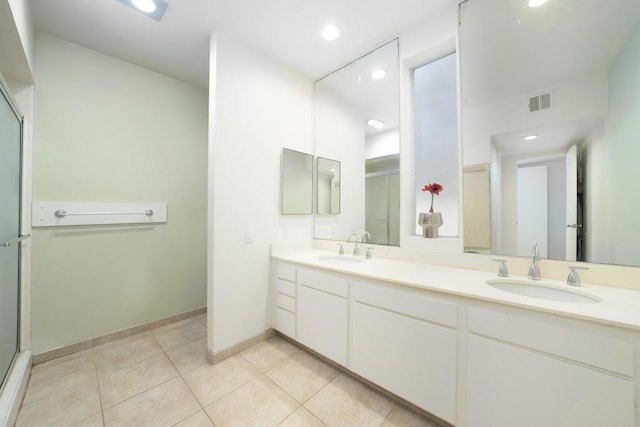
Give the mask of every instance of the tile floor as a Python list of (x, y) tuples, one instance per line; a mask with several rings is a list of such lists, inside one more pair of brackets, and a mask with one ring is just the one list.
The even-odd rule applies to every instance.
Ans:
[(34, 366), (16, 426), (197, 426), (310, 426), (404, 426), (436, 426), (425, 419), (407, 410), (280, 337), (276, 336), (215, 365), (209, 365), (206, 359), (206, 317), (201, 315)]

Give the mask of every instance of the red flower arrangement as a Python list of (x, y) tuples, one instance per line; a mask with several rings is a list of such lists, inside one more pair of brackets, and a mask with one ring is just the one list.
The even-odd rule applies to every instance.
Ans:
[(431, 193), (431, 204), (429, 212), (433, 214), (433, 207), (434, 195), (439, 195), (442, 190), (443, 192), (443, 186), (439, 184), (434, 182), (434, 183), (426, 185), (422, 189), (422, 191), (427, 191)]

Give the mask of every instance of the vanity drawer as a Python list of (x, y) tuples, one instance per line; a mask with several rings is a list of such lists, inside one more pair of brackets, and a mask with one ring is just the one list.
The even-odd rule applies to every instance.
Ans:
[(345, 298), (348, 298), (348, 281), (345, 279), (320, 273), (313, 271), (300, 269), (298, 272), (298, 283), (303, 286), (321, 291)]
[(275, 314), (275, 329), (284, 334), (294, 339), (296, 338), (296, 332), (295, 334), (296, 324), (296, 319), (294, 314), (277, 306)]
[(457, 304), (441, 300), (426, 294), (420, 290), (376, 283), (352, 282), (351, 296), (353, 300), (367, 305), (384, 309), (399, 314), (434, 323), (456, 328), (458, 323), (458, 308)]
[(290, 265), (282, 264), (278, 264), (276, 267), (276, 274), (277, 278), (286, 280), (290, 282), (296, 282), (296, 268)]
[(283, 279), (278, 278), (277, 280), (276, 278), (276, 288), (278, 293), (286, 295), (295, 298), (296, 295), (295, 290), (295, 283), (283, 280)]
[(278, 293), (276, 297), (276, 303), (277, 307), (284, 309), (290, 312), (295, 313), (296, 306), (295, 299), (289, 296)]
[(607, 336), (532, 319), (498, 312), (475, 308), (469, 308), (468, 313), (468, 328), (470, 332), (561, 357), (631, 377), (634, 373), (634, 349), (631, 343)]

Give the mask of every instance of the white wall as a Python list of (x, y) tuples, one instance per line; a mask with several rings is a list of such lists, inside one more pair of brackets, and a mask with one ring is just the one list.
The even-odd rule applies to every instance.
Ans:
[(604, 188), (606, 189), (606, 197), (604, 221), (610, 227), (607, 241), (605, 246), (609, 249), (593, 260), (599, 262), (611, 262), (615, 260), (616, 264), (638, 265), (640, 261), (640, 222), (638, 218), (640, 210), (640, 197), (638, 197), (638, 159), (640, 159), (640, 145), (637, 140), (640, 133), (640, 84), (640, 54), (640, 25), (637, 25), (624, 47), (609, 70), (609, 114), (605, 123), (605, 139), (606, 143), (601, 160), (604, 164), (605, 172)]
[(400, 140), (399, 129), (395, 128), (387, 131), (367, 136), (365, 142), (365, 160), (375, 158), (387, 156), (396, 155), (400, 153)]
[(15, 24), (29, 68), (31, 71), (31, 76), (24, 76), (24, 80), (28, 82), (33, 82), (33, 72), (35, 68), (35, 34), (32, 23), (27, 0), (6, 0), (8, 1)]
[(606, 184), (604, 159), (607, 145), (604, 139), (604, 126), (599, 126), (585, 141), (582, 146), (582, 154), (585, 194), (583, 210), (584, 240), (584, 256), (586, 262), (603, 262), (608, 259), (609, 245), (612, 240), (608, 238), (611, 225), (607, 217), (608, 195)]
[(344, 101), (341, 97), (328, 90), (323, 90), (320, 85), (316, 85), (315, 96), (315, 156), (322, 157), (340, 161), (341, 182), (340, 215), (326, 215), (316, 216), (314, 234), (316, 238), (346, 240), (354, 229), (358, 234), (365, 230), (365, 153), (365, 118), (361, 110)]
[[(272, 325), (268, 308), (268, 284), (271, 242), (282, 241), (285, 233), (290, 240), (311, 239), (313, 216), (288, 217), (279, 215), (280, 159), (282, 147), (313, 153), (312, 117), (313, 95), (313, 82), (238, 41), (221, 33), (213, 33), (211, 39), (210, 70), (209, 153), (208, 274), (208, 349), (215, 353), (259, 334)], [(255, 243), (245, 244), (245, 228), (253, 228)]]
[(34, 201), (168, 202), (168, 223), (149, 226), (104, 226), (37, 228), (33, 230), (32, 307), (32, 350), (37, 353), (206, 306), (206, 198), (207, 96), (204, 90), (40, 32), (37, 36), (37, 72), (34, 157)]

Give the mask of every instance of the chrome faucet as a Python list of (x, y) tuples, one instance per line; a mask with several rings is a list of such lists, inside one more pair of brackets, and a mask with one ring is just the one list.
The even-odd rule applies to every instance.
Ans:
[(537, 262), (541, 259), (540, 256), (538, 244), (536, 243), (533, 247), (533, 257), (531, 266), (529, 268), (528, 274), (528, 278), (532, 280), (540, 280), (541, 276), (540, 269)]
[(576, 271), (577, 269), (582, 270), (588, 270), (588, 268), (584, 267), (570, 266), (569, 269), (571, 270), (567, 278), (567, 285), (576, 287), (580, 287), (581, 285), (581, 281), (579, 276), (577, 272)]
[(369, 242), (371, 239), (371, 235), (368, 231), (364, 231), (361, 239), (361, 243), (366, 243), (366, 239), (368, 236)]
[(358, 256), (359, 254), (358, 240), (358, 236), (357, 233), (353, 232), (349, 237), (346, 242), (347, 244), (350, 243), (352, 238), (354, 239), (354, 243), (353, 256)]
[(506, 264), (507, 260), (501, 259), (492, 259), (492, 261), (499, 262), (501, 263), (498, 268), (498, 273), (496, 274), (500, 277), (508, 277), (509, 273)]

